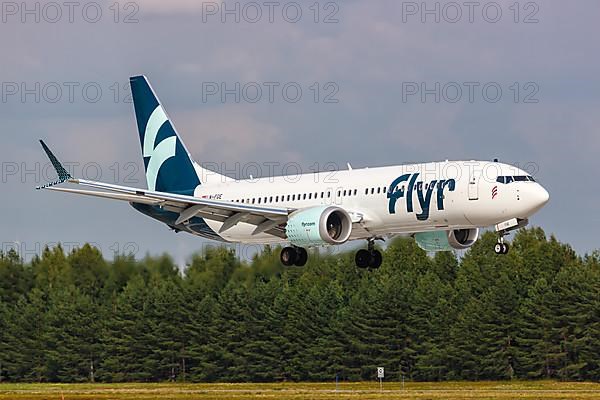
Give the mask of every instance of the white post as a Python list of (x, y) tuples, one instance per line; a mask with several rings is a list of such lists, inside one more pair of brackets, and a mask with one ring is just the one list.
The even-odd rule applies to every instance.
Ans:
[(380, 384), (380, 392), (382, 392), (382, 380), (384, 377), (384, 367), (378, 367), (377, 370), (377, 377), (379, 378)]

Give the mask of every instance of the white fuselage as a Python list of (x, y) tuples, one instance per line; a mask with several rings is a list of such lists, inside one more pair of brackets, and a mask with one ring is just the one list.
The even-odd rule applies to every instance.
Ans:
[[(494, 225), (514, 218), (526, 219), (542, 207), (548, 200), (548, 192), (525, 172), (513, 166), (497, 162), (475, 161), (447, 161), (428, 163), (316, 173), (245, 180), (210, 181), (221, 177), (201, 177), (202, 184), (196, 188), (194, 195), (199, 198), (216, 199), (247, 204), (304, 209), (312, 206), (335, 205), (347, 210), (354, 222), (350, 239), (365, 239), (404, 233), (483, 227)], [(251, 243), (285, 242), (285, 240), (266, 234), (253, 235), (256, 225), (241, 222), (219, 234), (225, 241)], [(214, 232), (219, 232), (223, 222), (207, 219), (206, 223)], [(512, 177), (505, 180), (497, 177)]]

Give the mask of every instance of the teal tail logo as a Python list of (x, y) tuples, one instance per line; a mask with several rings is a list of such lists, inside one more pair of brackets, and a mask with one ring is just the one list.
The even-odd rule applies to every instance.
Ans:
[(149, 190), (180, 194), (193, 195), (194, 190), (200, 183), (194, 164), (188, 152), (168, 117), (164, 108), (155, 94), (148, 81), (143, 75), (130, 78), (133, 101), (146, 172), (147, 186)]
[(164, 124), (169, 121), (161, 105), (158, 105), (152, 113), (147, 123), (144, 135), (143, 148), (143, 158), (149, 157), (149, 161), (146, 166), (146, 174), (148, 189), (153, 191), (156, 190), (156, 181), (161, 167), (165, 161), (175, 156), (176, 152), (177, 136), (171, 136), (162, 140), (155, 147), (155, 142), (159, 131)]

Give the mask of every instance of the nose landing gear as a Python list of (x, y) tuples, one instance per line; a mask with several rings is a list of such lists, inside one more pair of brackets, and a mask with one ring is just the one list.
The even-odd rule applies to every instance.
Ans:
[(507, 236), (510, 232), (523, 227), (527, 226), (529, 221), (525, 218), (515, 218), (502, 222), (496, 225), (496, 231), (498, 235), (498, 241), (494, 248), (495, 254), (506, 254), (509, 252), (509, 248), (508, 244), (504, 242), (504, 236)]
[(494, 252), (499, 255), (504, 255), (508, 253), (509, 251), (509, 246), (508, 244), (504, 242), (504, 236), (508, 235), (508, 232), (504, 231), (498, 231), (498, 236), (499, 234), (498, 240), (494, 247)]
[(500, 255), (501, 254), (503, 255), (508, 253), (509, 251), (509, 246), (507, 243), (501, 242), (499, 241), (494, 247), (494, 249), (495, 253)]

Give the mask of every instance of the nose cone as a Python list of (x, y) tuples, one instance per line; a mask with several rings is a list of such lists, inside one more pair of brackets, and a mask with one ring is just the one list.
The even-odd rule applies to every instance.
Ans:
[(531, 208), (530, 214), (536, 212), (542, 208), (549, 200), (549, 193), (545, 188), (540, 185), (536, 183), (532, 190), (528, 191), (527, 196), (527, 202)]
[(537, 186), (539, 186), (538, 191), (539, 195), (538, 193), (539, 198), (538, 200), (540, 204), (540, 207), (545, 205), (549, 200), (550, 197), (548, 192), (545, 188), (540, 185)]

